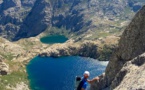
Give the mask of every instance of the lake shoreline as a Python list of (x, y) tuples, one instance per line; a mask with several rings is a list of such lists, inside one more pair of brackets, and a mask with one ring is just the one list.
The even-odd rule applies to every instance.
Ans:
[[(71, 84), (68, 85), (71, 85), (71, 90), (73, 86), (72, 85), (73, 84), (72, 79), (73, 81), (76, 75), (82, 76), (84, 71), (87, 70), (88, 70), (86, 67), (90, 68), (89, 70), (90, 70), (92, 76), (90, 77), (92, 78), (103, 73), (104, 71), (101, 70), (105, 70), (107, 64), (105, 63), (100, 64), (99, 65), (100, 61), (89, 58), (87, 58), (76, 56), (69, 56), (67, 57), (62, 57), (58, 58), (46, 57), (44, 58), (40, 57), (36, 57), (30, 61), (28, 65), (27, 66), (28, 78), (30, 82), (30, 85), (31, 89), (38, 88), (36, 84), (35, 86), (34, 83), (38, 80), (31, 79), (34, 78), (36, 79), (39, 78), (38, 81), (37, 83), (42, 82), (40, 81), (39, 80), (43, 80), (43, 82), (47, 79), (51, 81), (51, 83), (48, 82), (50, 81), (46, 81), (50, 86), (49, 90), (56, 90), (58, 90), (53, 88), (55, 87), (50, 87), (56, 83), (56, 81), (52, 79), (53, 77), (57, 77), (58, 80), (60, 78), (64, 76), (63, 72), (65, 75), (69, 75), (66, 77), (71, 77), (71, 79), (69, 81), (71, 81)], [(57, 82), (60, 83), (65, 83), (59, 86), (66, 86), (65, 84), (69, 84), (65, 82), (65, 81), (63, 82)], [(96, 72), (101, 72), (95, 75), (94, 70), (99, 70)], [(41, 83), (37, 85), (41, 87), (39, 88), (43, 87), (43, 84), (42, 86)], [(65, 78), (66, 76), (62, 79), (67, 80), (67, 78)], [(63, 90), (68, 90), (67, 87)], [(96, 68), (100, 66), (100, 68), (96, 69)], [(79, 70), (77, 74), (76, 71), (78, 70)], [(48, 90), (48, 89), (49, 88), (45, 89), (43, 90)], [(32, 73), (32, 72), (34, 72), (33, 76)], [(59, 75), (60, 75), (60, 77), (56, 76)], [(36, 90), (40, 90), (42, 89), (38, 89)], [(45, 79), (42, 78), (46, 77), (45, 78)], [(46, 88), (47, 86), (47, 85), (45, 86)], [(36, 75), (41, 75), (39, 76)], [(42, 76), (43, 77), (39, 77), (41, 76)], [(59, 73), (60, 71), (61, 73)], [(51, 78), (49, 78), (50, 76)], [(63, 89), (59, 89), (61, 90)], [(81, 65), (78, 65), (79, 64)], [(58, 72), (55, 72), (56, 71)], [(50, 72), (52, 73), (49, 73)], [(73, 74), (75, 75), (72, 75)], [(43, 79), (40, 79), (41, 78)], [(33, 86), (34, 85), (34, 88)]]
[(63, 35), (47, 35), (42, 37), (41, 36), (40, 41), (45, 44), (49, 44), (62, 43), (66, 42), (68, 39), (68, 38)]
[(54, 57), (56, 58), (66, 56), (75, 56), (88, 57), (96, 59), (99, 57), (98, 49), (98, 45), (96, 43), (92, 42), (91, 42), (87, 41), (89, 42), (84, 42), (80, 44), (77, 44), (72, 42), (70, 43), (56, 44), (52, 46), (41, 52), (40, 51), (40, 55), (39, 53), (38, 56), (43, 57)]

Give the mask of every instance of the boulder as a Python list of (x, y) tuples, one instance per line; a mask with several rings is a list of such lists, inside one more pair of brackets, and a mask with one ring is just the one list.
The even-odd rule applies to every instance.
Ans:
[(2, 62), (0, 62), (0, 75), (7, 75), (9, 71), (9, 67), (6, 63)]

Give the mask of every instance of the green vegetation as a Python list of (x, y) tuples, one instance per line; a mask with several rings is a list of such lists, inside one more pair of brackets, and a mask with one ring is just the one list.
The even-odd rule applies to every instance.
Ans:
[(23, 82), (27, 84), (28, 83), (26, 71), (25, 73), (25, 65), (24, 67), (21, 63), (17, 63), (12, 61), (6, 61), (7, 64), (8, 62), (10, 69), (11, 67), (12, 72), (10, 72), (10, 74), (4, 76), (0, 76), (0, 90), (12, 90), (8, 88), (5, 87), (9, 87), (12, 88), (10, 87), (15, 87), (18, 83)]
[(28, 83), (27, 79), (26, 75), (27, 76), (24, 72), (20, 72), (16, 71), (18, 72), (12, 72), (11, 74), (0, 77), (0, 82), (1, 80), (0, 86), (0, 90), (7, 90), (6, 87), (6, 85), (10, 87), (15, 87), (17, 83), (19, 83), (23, 81), (23, 82)]
[(12, 60), (14, 57), (15, 56), (11, 53), (0, 53), (0, 55), (1, 55), (7, 60)]
[(70, 36), (70, 30), (66, 30), (65, 28), (62, 28), (52, 27), (48, 29), (43, 32), (44, 36), (53, 35), (63, 35), (67, 37), (68, 39)]

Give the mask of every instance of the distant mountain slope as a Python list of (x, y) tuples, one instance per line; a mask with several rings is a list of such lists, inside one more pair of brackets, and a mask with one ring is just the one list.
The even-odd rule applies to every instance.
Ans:
[(47, 29), (52, 27), (56, 27), (59, 29), (63, 29), (68, 30), (71, 34), (71, 32), (75, 32), (79, 35), (86, 34), (91, 34), (98, 33), (102, 31), (105, 31), (113, 33), (117, 31), (123, 29), (121, 28), (127, 25), (123, 22), (130, 20), (134, 14), (136, 12), (140, 9), (145, 2), (145, 1), (141, 0), (0, 0), (1, 4), (0, 5), (0, 35), (10, 40), (17, 40), (21, 38), (35, 36), (39, 34)]

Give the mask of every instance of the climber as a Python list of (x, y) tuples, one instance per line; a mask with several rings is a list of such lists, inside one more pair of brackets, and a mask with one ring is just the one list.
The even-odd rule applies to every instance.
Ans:
[(77, 88), (77, 90), (86, 90), (88, 83), (88, 78), (90, 75), (89, 71), (85, 71), (83, 75), (83, 77), (80, 82)]

